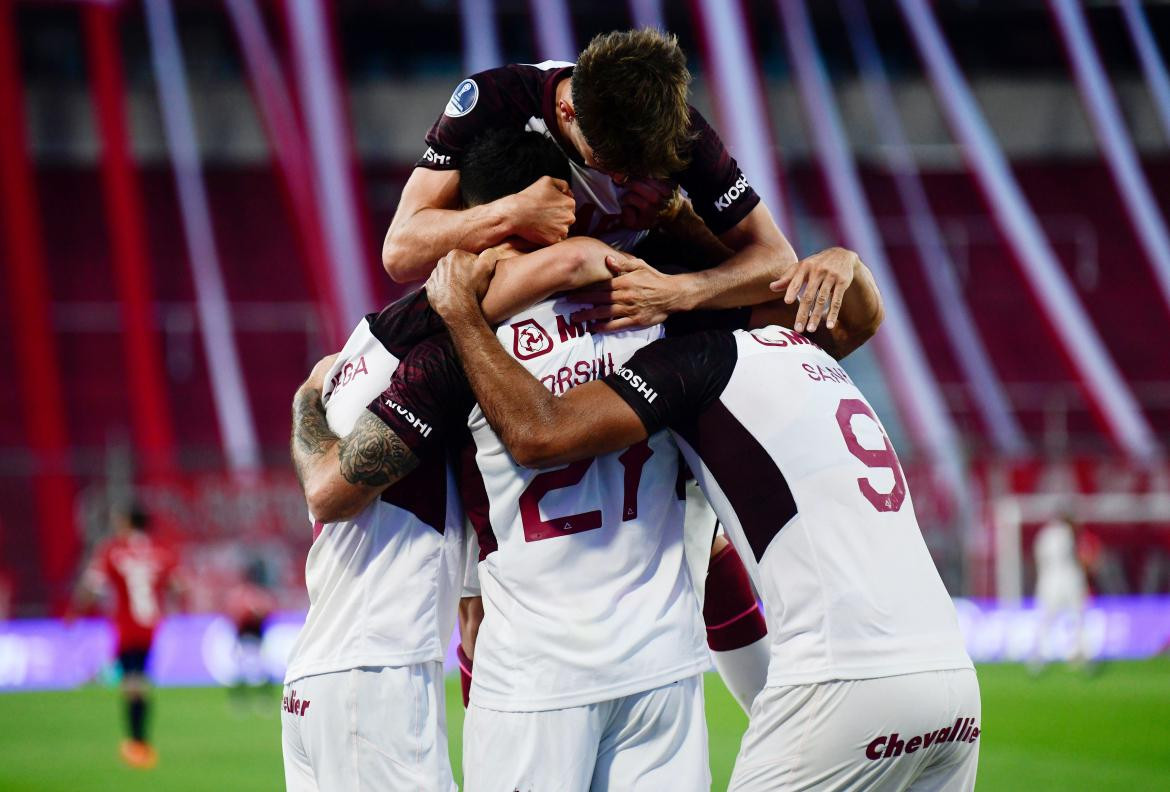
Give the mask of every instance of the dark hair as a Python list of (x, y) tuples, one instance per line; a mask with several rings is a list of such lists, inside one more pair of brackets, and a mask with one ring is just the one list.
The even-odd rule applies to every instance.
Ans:
[(130, 527), (136, 531), (145, 532), (149, 530), (151, 520), (145, 509), (139, 503), (129, 503), (121, 507), (118, 512)]
[(664, 178), (683, 169), (689, 161), (689, 150), (694, 137), (690, 130), (690, 112), (687, 96), (691, 78), (684, 55), (674, 35), (648, 28), (640, 30), (616, 31), (596, 36), (579, 56), (573, 72), (571, 87), (573, 103), (580, 130), (601, 166), (607, 170), (639, 177)]
[(523, 190), (545, 175), (569, 181), (572, 176), (568, 158), (555, 142), (541, 133), (516, 129), (493, 129), (482, 134), (466, 151), (460, 164), (460, 189), (464, 207), (470, 207), (487, 203)]

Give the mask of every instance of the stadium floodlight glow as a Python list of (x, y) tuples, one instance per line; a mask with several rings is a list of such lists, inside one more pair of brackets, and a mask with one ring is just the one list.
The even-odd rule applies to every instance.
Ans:
[(929, 4), (921, 0), (898, 0), (900, 9), (923, 60), (947, 120), (966, 153), (992, 213), (1005, 236), (1025, 278), (1097, 414), (1114, 442), (1129, 456), (1144, 463), (1161, 458), (1163, 454), (1153, 430), (1081, 304), (1013, 175), (944, 39)]
[(1120, 4), (1146, 78), (1154, 98), (1154, 108), (1161, 122), (1165, 136), (1170, 140), (1170, 76), (1159, 52), (1141, 3), (1136, 0), (1120, 0)]
[(785, 34), (794, 65), (799, 91), (810, 121), (812, 141), (827, 178), (832, 199), (849, 245), (853, 247), (873, 272), (881, 287), (886, 305), (885, 324), (873, 340), (903, 418), (919, 448), (927, 452), (931, 462), (941, 467), (953, 495), (962, 493), (962, 476), (958, 466), (959, 450), (957, 433), (910, 319), (869, 209), (823, 64), (816, 49), (814, 34), (803, 0), (778, 0)]
[(1091, 37), (1083, 11), (1075, 0), (1048, 0), (1072, 64), (1077, 83), (1118, 191), (1152, 267), (1166, 304), (1170, 309), (1170, 238), (1123, 121), (1118, 105)]
[(661, 30), (666, 30), (662, 0), (629, 0), (631, 18), (635, 28), (655, 28)]
[(758, 70), (752, 60), (752, 46), (740, 3), (723, 0), (696, 0), (692, 5), (703, 45), (704, 59), (709, 78), (712, 82), (711, 92), (720, 120), (726, 144), (756, 191), (771, 211), (779, 226), (788, 233), (792, 231), (791, 215), (787, 208), (769, 121), (764, 109), (766, 104)]
[(863, 3), (859, 0), (839, 0), (854, 54), (861, 72), (863, 87), (881, 139), (888, 166), (907, 216), (912, 236), (946, 336), (955, 358), (974, 392), (976, 409), (990, 431), (993, 444), (999, 453), (1017, 456), (1028, 451), (1028, 444), (977, 328), (955, 273), (954, 265), (929, 202), (903, 128), (882, 59)]
[(472, 74), (504, 65), (495, 18), (494, 0), (460, 0), (460, 13), (463, 44), (463, 66), (465, 74)]
[(233, 321), (215, 243), (206, 188), (203, 177), (183, 59), (170, 0), (145, 0), (148, 33), (154, 68), (154, 75), (177, 191), (195, 292), (200, 329), (220, 435), (229, 468), (234, 472), (254, 471), (260, 467), (261, 458), (254, 420), (248, 399), (233, 330)]
[(167, 377), (155, 314), (155, 299), (147, 241), (148, 235), (141, 188), (131, 155), (125, 103), (126, 90), (115, 12), (107, 6), (92, 4), (81, 9), (90, 76), (91, 96), (102, 148), (101, 169), (112, 261), (123, 323), (122, 344), (127, 373), (127, 387), (135, 438), (147, 476), (167, 475), (174, 470), (176, 458), (173, 422), (166, 392)]
[(566, 0), (530, 0), (529, 4), (535, 29), (537, 48), (540, 59), (544, 61), (553, 60), (575, 62), (577, 53), (571, 19)]
[(316, 0), (287, 0), (284, 4), (291, 41), (299, 96), (312, 156), (316, 202), (327, 248), (338, 285), (338, 302), (343, 315), (343, 324), (357, 322), (361, 317), (375, 309), (374, 292), (367, 262), (374, 260), (365, 251), (357, 206), (357, 192), (349, 156), (350, 146), (328, 22), (325, 16), (327, 8)]
[(342, 318), (338, 303), (337, 287), (319, 223), (310, 169), (312, 162), (299, 120), (296, 116), (291, 94), (284, 78), (274, 49), (269, 38), (256, 0), (226, 0), (226, 8), (238, 38), (252, 87), (252, 92), (269, 138), (290, 203), (312, 284), (317, 294), (317, 303), (326, 342), (332, 348), (341, 348), (350, 324)]

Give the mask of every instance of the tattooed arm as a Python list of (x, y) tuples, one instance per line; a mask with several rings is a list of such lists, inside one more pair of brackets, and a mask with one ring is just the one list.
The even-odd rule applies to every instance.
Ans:
[(332, 364), (332, 356), (317, 364), (309, 378), (298, 390), (293, 405), (292, 457), (311, 512), (317, 521), (334, 522), (353, 517), (380, 495), (382, 491), (406, 475), (418, 465), (418, 459), (406, 444), (379, 418), (368, 411), (362, 413), (349, 434), (339, 438), (328, 426), (321, 398), (322, 381)]

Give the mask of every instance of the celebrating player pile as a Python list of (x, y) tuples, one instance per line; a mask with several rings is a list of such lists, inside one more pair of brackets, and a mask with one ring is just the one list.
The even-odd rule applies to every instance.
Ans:
[[(440, 663), (461, 592), (461, 662), (471, 681), (463, 749), (466, 790), (709, 789), (710, 781), (701, 679), (712, 659), (752, 718), (732, 780), (734, 789), (970, 789), (978, 753), (979, 690), (951, 606), (918, 531), (899, 462), (875, 415), (836, 360), (864, 342), (882, 321), (881, 299), (868, 271), (849, 251), (830, 249), (800, 262), (718, 137), (687, 101), (686, 61), (672, 38), (642, 30), (597, 37), (574, 65), (504, 66), (459, 84), (404, 192), (384, 249), (384, 264), (394, 277), (424, 276), (442, 256), (425, 289), (362, 321), (342, 351), (318, 364), (295, 398), (293, 452), (318, 532), (306, 566), (312, 608), (287, 673), (283, 726), (287, 785), (293, 790), (454, 788), (447, 759)], [(732, 545), (682, 497), (689, 468), (713, 505)], [(632, 250), (682, 274), (668, 275), (616, 248)], [(763, 598), (771, 639), (766, 638), (751, 583)]]

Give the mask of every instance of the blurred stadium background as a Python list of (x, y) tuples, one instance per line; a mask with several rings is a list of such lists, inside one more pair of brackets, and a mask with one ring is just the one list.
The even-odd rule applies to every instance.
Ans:
[[(983, 664), (1072, 653), (1073, 632), (1060, 622), (1043, 631), (1032, 603), (1032, 541), (1041, 523), (1065, 513), (1083, 523), (1095, 597), (1084, 624), (1089, 653), (1100, 660), (1153, 658), (1170, 648), (1170, 129), (1170, 4), (1109, 1), (863, 0), (368, 0), (0, 0), (0, 356), (10, 371), (0, 406), (0, 691), (72, 689), (103, 678), (113, 641), (101, 620), (62, 621), (86, 551), (108, 532), (108, 508), (133, 492), (183, 553), (187, 611), (164, 624), (152, 663), (160, 683), (178, 686), (229, 684), (236, 675), (227, 593), (255, 569), (280, 606), (266, 631), (265, 656), (276, 679), (306, 606), (302, 564), (312, 535), (287, 453), (290, 396), (316, 359), (337, 347), (361, 314), (401, 292), (379, 267), (380, 242), (426, 132), (462, 76), (501, 63), (572, 58), (596, 32), (647, 24), (675, 31), (692, 60), (694, 104), (709, 116), (802, 255), (834, 243), (856, 248), (878, 277), (888, 305), (886, 327), (846, 365), (877, 406), (906, 467), (923, 531), (959, 608), (972, 655)], [(985, 667), (986, 763), (1008, 780), (1060, 764), (1071, 789), (1097, 771), (1132, 789), (1170, 773), (1166, 750), (1170, 667), (1164, 660), (1113, 667), (1100, 681), (1060, 675), (1029, 686), (1022, 671)], [(104, 789), (100, 771), (83, 783), (16, 780), (57, 757), (28, 747), (53, 740), (59, 718), (117, 725), (112, 700), (94, 691), (0, 697), (0, 787)], [(1091, 764), (1101, 736), (996, 747), (994, 720), (1022, 736), (1074, 716), (1060, 709), (1080, 697), (1116, 712), (1120, 726), (1099, 728), (1146, 758)], [(163, 694), (158, 730), (166, 769), (168, 721), (225, 705), (203, 691)], [(228, 787), (268, 789), (280, 783), (275, 716), (249, 761), (259, 778)], [(252, 744), (210, 725), (197, 743), (209, 762)], [(733, 747), (743, 720), (724, 707)]]

